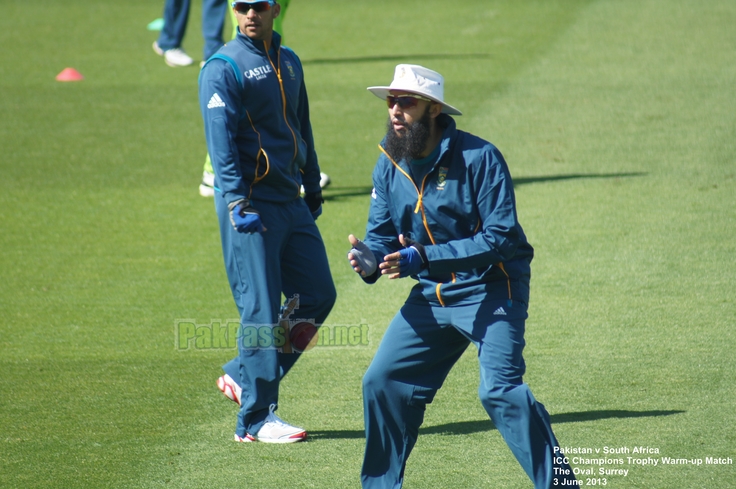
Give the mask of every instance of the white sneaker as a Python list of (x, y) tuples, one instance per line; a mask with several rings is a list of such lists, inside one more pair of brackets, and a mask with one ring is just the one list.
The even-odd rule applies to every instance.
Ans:
[(194, 63), (194, 60), (190, 57), (180, 48), (176, 48), (167, 50), (163, 50), (155, 40), (152, 46), (155, 53), (164, 57), (166, 64), (172, 67), (188, 66)]
[(175, 48), (173, 49), (167, 50), (164, 52), (164, 56), (166, 64), (172, 67), (180, 67), (192, 65), (195, 61), (189, 56), (180, 48)]
[(320, 187), (323, 189), (327, 187), (331, 182), (330, 178), (326, 173), (322, 172), (320, 174)]
[(275, 404), (271, 404), (269, 408), (269, 413), (264, 424), (255, 436), (247, 434), (243, 438), (235, 434), (234, 439), (239, 442), (248, 442), (259, 441), (265, 443), (274, 443), (278, 444), (293, 443), (305, 440), (307, 437), (307, 432), (303, 429), (290, 425), (282, 420), (274, 414)]
[(242, 388), (227, 374), (226, 374), (217, 379), (217, 385), (221, 392), (229, 399), (235, 402), (240, 406), (241, 402)]
[[(331, 182), (330, 176), (323, 172), (320, 172), (320, 188), (323, 189), (327, 187)], [(300, 192), (302, 196), (305, 194), (305, 190), (303, 184), (300, 189)]]
[(203, 174), (203, 178), (201, 183), (199, 187), (199, 192), (201, 196), (206, 197), (213, 197), (215, 192), (214, 187), (214, 174), (206, 171)]
[(246, 433), (245, 437), (240, 437), (239, 435), (235, 434), (233, 439), (237, 442), (245, 443), (258, 441), (253, 437), (253, 436), (247, 433)]
[(155, 53), (159, 55), (160, 56), (164, 56), (164, 50), (160, 48), (157, 41), (154, 41), (152, 47)]

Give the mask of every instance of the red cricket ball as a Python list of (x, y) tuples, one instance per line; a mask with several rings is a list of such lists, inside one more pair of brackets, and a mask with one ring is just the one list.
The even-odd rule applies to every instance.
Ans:
[(314, 324), (310, 322), (304, 321), (296, 324), (291, 327), (289, 337), (293, 349), (301, 353), (309, 350), (318, 342), (318, 330)]

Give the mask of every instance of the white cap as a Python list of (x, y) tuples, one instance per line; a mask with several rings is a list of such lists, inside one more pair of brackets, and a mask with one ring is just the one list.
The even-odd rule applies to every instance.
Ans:
[(444, 102), (444, 79), (439, 73), (418, 65), (400, 64), (395, 67), (394, 78), (390, 86), (376, 86), (366, 88), (378, 97), (385, 100), (392, 90), (420, 95), (443, 105), (442, 113), (457, 115), (463, 115), (460, 111), (454, 107)]

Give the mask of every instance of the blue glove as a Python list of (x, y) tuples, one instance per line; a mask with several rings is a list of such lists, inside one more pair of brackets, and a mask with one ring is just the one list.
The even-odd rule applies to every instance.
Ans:
[(231, 223), (236, 231), (243, 233), (262, 232), (266, 230), (261, 221), (260, 215), (256, 209), (252, 207), (249, 199), (243, 199), (229, 204)]
[(410, 240), (406, 240), (409, 246), (399, 251), (401, 258), (399, 264), (400, 271), (399, 276), (401, 278), (416, 275), (428, 266), (426, 255), (423, 245), (417, 242)]
[(312, 215), (315, 220), (322, 214), (322, 204), (324, 201), (321, 191), (314, 193), (308, 193), (304, 195), (304, 199)]

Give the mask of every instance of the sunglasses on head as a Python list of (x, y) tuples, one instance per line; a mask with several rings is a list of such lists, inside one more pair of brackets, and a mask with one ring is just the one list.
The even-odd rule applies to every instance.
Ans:
[(249, 3), (236, 3), (234, 7), (237, 12), (241, 14), (247, 14), (250, 9), (252, 9), (258, 13), (264, 12), (270, 10), (271, 6), (269, 1), (262, 1), (261, 2)]
[(414, 107), (417, 105), (419, 100), (431, 101), (433, 100), (417, 95), (409, 95), (393, 96), (389, 95), (386, 99), (389, 110), (398, 104), (399, 108), (403, 110), (409, 109)]

